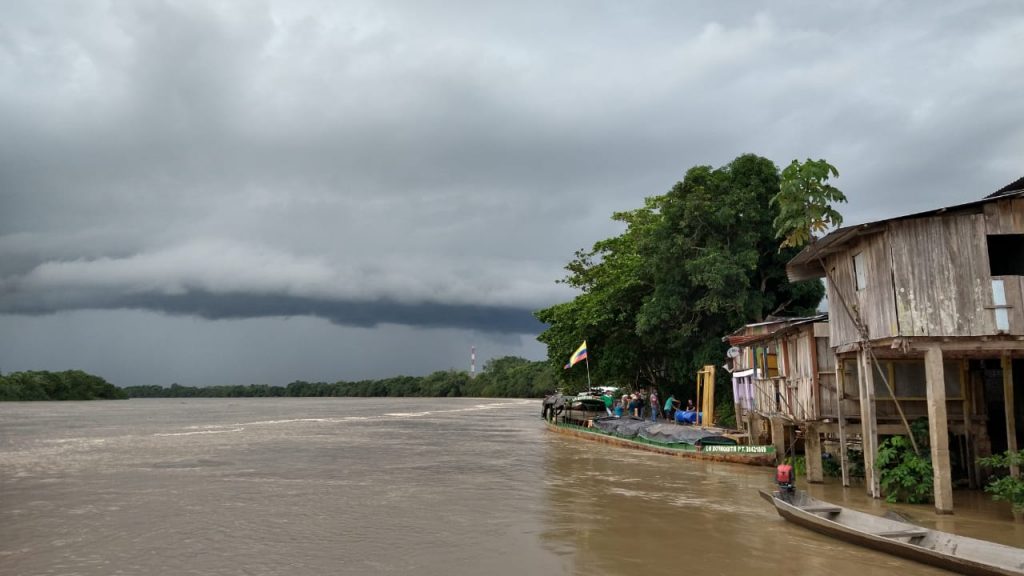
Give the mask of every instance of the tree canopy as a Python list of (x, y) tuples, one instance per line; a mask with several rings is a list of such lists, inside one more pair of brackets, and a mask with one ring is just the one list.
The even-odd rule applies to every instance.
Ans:
[(438, 371), (423, 377), (401, 376), (377, 380), (322, 382), (295, 381), (285, 386), (275, 386), (263, 384), (195, 387), (173, 384), (169, 387), (155, 386), (135, 386), (124, 388), (130, 397), (354, 397), (541, 397), (553, 391), (557, 385), (556, 373), (547, 362), (537, 362), (509, 356), (489, 360), (484, 364), (482, 372), (474, 378), (465, 371), (452, 370)]
[(812, 241), (814, 234), (842, 225), (842, 215), (832, 207), (832, 203), (846, 203), (846, 197), (841, 191), (827, 182), (830, 177), (838, 177), (838, 170), (823, 159), (815, 160), (809, 159), (802, 163), (794, 159), (783, 171), (778, 194), (772, 198), (771, 204), (780, 210), (774, 222), (777, 231), (775, 236), (783, 238), (782, 247), (798, 247)]
[[(726, 346), (720, 338), (743, 324), (764, 320), (767, 316), (804, 315), (813, 313), (825, 292), (820, 282), (788, 283), (784, 264), (797, 253), (795, 248), (779, 249), (774, 224), (780, 209), (771, 201), (780, 191), (780, 173), (774, 162), (748, 153), (721, 167), (695, 166), (664, 195), (648, 197), (641, 208), (611, 216), (626, 227), (620, 235), (597, 242), (590, 250), (579, 250), (566, 266), (568, 274), (561, 281), (581, 291), (575, 299), (536, 312), (536, 316), (549, 326), (538, 339), (548, 345), (549, 363), (560, 368), (582, 340), (588, 341), (589, 367), (595, 384), (624, 386), (653, 385), (675, 393), (692, 393), (695, 372), (704, 364), (721, 365)], [(587, 376), (579, 365), (563, 372), (563, 382), (581, 388)], [(726, 375), (720, 374), (720, 383), (726, 383)]]
[(128, 397), (123, 391), (100, 377), (78, 370), (71, 370), (60, 372), (36, 371), (15, 372), (4, 376), (0, 374), (0, 401), (68, 400), (121, 399)]

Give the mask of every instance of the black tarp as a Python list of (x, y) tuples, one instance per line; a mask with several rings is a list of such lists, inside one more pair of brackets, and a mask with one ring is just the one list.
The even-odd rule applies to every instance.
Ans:
[(607, 433), (626, 438), (641, 438), (661, 444), (685, 444), (697, 446), (702, 444), (735, 445), (735, 440), (722, 436), (723, 431), (719, 429), (664, 423), (653, 422), (632, 417), (617, 418), (613, 417), (605, 417), (593, 420), (594, 427)]

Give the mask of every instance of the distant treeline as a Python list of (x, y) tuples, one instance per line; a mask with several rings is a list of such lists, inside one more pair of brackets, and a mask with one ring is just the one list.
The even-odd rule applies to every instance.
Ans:
[(555, 389), (557, 376), (548, 362), (533, 362), (517, 357), (504, 357), (488, 361), (479, 375), (472, 379), (466, 371), (439, 371), (424, 377), (400, 376), (386, 379), (349, 382), (341, 381), (332, 383), (296, 381), (284, 386), (262, 385), (229, 385), (194, 387), (173, 384), (169, 387), (153, 386), (132, 386), (122, 389), (131, 398), (184, 397), (390, 397), (541, 397)]
[(62, 372), (35, 371), (17, 372), (6, 375), (0, 375), (0, 401), (70, 400), (123, 399), (128, 397), (126, 392), (109, 383), (102, 378), (79, 370), (71, 370)]

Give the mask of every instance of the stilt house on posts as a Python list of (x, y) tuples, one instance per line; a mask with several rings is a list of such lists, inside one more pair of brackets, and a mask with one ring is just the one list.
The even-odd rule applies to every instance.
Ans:
[(859, 398), (859, 413), (838, 413), (837, 431), (846, 430), (847, 421), (859, 424), (864, 455), (866, 487), (871, 496), (880, 497), (879, 479), (875, 466), (879, 434), (908, 434), (907, 422), (927, 416), (929, 427), (929, 447), (934, 473), (934, 500), (937, 513), (953, 512), (952, 487), (955, 480), (979, 486), (983, 471), (975, 466), (975, 458), (1021, 446), (1024, 403), (1024, 177), (979, 201), (840, 229), (811, 244), (786, 265), (790, 281), (825, 278), (830, 311), (828, 340), (837, 357), (839, 398)]
[[(797, 430), (801, 430), (806, 440), (807, 476), (811, 482), (823, 481), (820, 439), (822, 433), (828, 434), (827, 424), (837, 422), (840, 408), (837, 403), (835, 356), (829, 345), (828, 315), (821, 315), (796, 318), (770, 318), (764, 322), (749, 324), (723, 338), (730, 346), (726, 368), (731, 371), (737, 423), (746, 430), (751, 444), (762, 444), (769, 436), (780, 461), (784, 458)], [(847, 413), (856, 407), (845, 406)]]

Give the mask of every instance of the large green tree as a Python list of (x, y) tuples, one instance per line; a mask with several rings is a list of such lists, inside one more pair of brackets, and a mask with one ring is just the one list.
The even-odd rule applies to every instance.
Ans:
[[(585, 337), (589, 344), (592, 374), (603, 384), (653, 384), (675, 393), (691, 394), (695, 372), (704, 364), (720, 365), (725, 355), (721, 337), (743, 324), (762, 320), (771, 315), (801, 315), (813, 312), (825, 291), (819, 282), (788, 283), (784, 265), (796, 252), (795, 248), (779, 249), (773, 224), (779, 210), (771, 201), (781, 188), (778, 168), (769, 160), (748, 153), (722, 167), (694, 166), (667, 194), (646, 199), (644, 207), (612, 216), (627, 226), (621, 235), (596, 243), (590, 251), (579, 251), (567, 267), (565, 282), (581, 291), (575, 299), (537, 312), (536, 316), (550, 327), (538, 338), (548, 345), (550, 363), (559, 366)], [(579, 384), (580, 372), (577, 366), (564, 380)], [(720, 383), (728, 382), (724, 372)]]
[[(660, 207), (664, 197), (647, 198), (644, 207), (637, 210), (613, 214), (613, 220), (624, 223), (626, 227), (621, 235), (597, 242), (591, 250), (580, 250), (566, 267), (568, 274), (561, 282), (580, 290), (580, 295), (570, 301), (536, 312), (536, 316), (550, 327), (538, 337), (547, 345), (551, 364), (561, 367), (584, 338), (590, 351), (589, 369), (595, 384), (630, 387), (643, 372), (648, 374), (657, 369), (651, 362), (658, 362), (660, 357), (650, 355), (636, 329), (635, 320), (644, 301), (653, 291), (653, 279), (650, 264), (655, 232), (661, 225)], [(587, 379), (587, 367), (581, 363), (563, 373), (563, 379), (573, 391), (585, 388)]]

